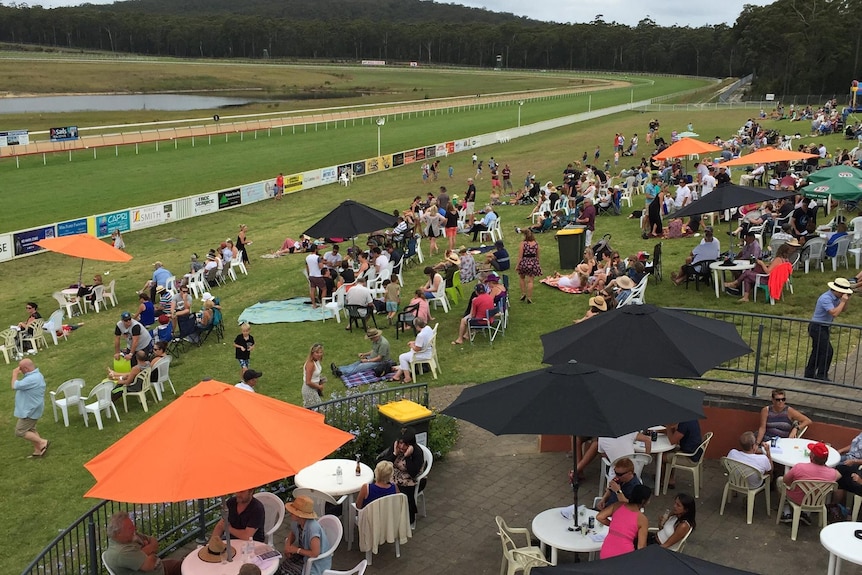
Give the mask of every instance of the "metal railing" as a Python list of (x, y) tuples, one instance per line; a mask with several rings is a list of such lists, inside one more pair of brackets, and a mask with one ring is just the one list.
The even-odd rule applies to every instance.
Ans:
[[(101, 575), (106, 572), (102, 567), (101, 554), (107, 547), (107, 523), (113, 513), (123, 511), (131, 513), (138, 531), (158, 537), (160, 544), (160, 555), (166, 556), (194, 541), (201, 543), (219, 518), (221, 498), (210, 498), (182, 502), (144, 505), (122, 503), (104, 500), (94, 506), (63, 531), (22, 571), (22, 575)], [(346, 431), (361, 431), (357, 417), (362, 414), (376, 425), (379, 417), (377, 406), (392, 401), (407, 399), (428, 407), (428, 387), (426, 383), (404, 386), (354, 393), (314, 406), (313, 410), (324, 413), (328, 424)], [(293, 491), (292, 478), (265, 485), (262, 489), (284, 496)]]
[(748, 387), (752, 396), (756, 395), (758, 387), (781, 387), (786, 390), (820, 397), (847, 401), (857, 409), (862, 400), (862, 375), (859, 368), (859, 355), (862, 349), (862, 326), (833, 323), (830, 330), (830, 339), (834, 349), (834, 355), (830, 363), (828, 374), (829, 381), (804, 378), (805, 367), (811, 353), (812, 346), (808, 331), (810, 320), (741, 312), (698, 309), (679, 309), (693, 314), (726, 321), (734, 324), (742, 337), (752, 348), (753, 352), (726, 363), (707, 373), (700, 379)]

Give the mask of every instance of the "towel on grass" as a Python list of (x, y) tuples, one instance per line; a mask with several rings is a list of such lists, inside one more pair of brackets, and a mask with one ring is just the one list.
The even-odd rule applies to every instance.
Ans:
[(379, 377), (375, 375), (374, 370), (365, 370), (349, 375), (342, 376), (342, 380), (347, 388), (353, 388), (362, 385), (374, 383), (382, 381), (389, 381), (393, 378), (394, 372), (387, 373), (384, 377)]
[(541, 280), (541, 283), (560, 290), (566, 293), (576, 294), (589, 293), (581, 288), (559, 287), (559, 279), (552, 276), (549, 276)]
[(270, 301), (262, 301), (247, 308), (239, 315), (238, 324), (245, 322), (252, 324), (265, 324), (289, 322), (315, 321), (334, 318), (333, 311), (320, 307), (313, 309), (310, 303), (310, 297), (299, 297), (286, 300)]

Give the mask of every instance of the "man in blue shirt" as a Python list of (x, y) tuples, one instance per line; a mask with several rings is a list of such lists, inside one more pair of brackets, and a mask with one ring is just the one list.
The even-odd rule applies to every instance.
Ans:
[(152, 277), (144, 286), (143, 291), (149, 290), (151, 298), (151, 301), (155, 301), (156, 295), (156, 290), (157, 286), (164, 286), (169, 288), (167, 279), (174, 275), (170, 271), (163, 267), (162, 261), (156, 261), (153, 265), (154, 269)]
[(476, 242), (480, 231), (487, 231), (491, 229), (498, 216), (493, 210), (489, 204), (486, 208), (486, 212), (481, 223), (475, 223), (470, 230), (473, 235), (472, 242)]
[(830, 341), (830, 328), (832, 323), (844, 310), (853, 291), (848, 280), (844, 278), (838, 278), (833, 282), (828, 282), (829, 290), (823, 293), (817, 300), (814, 313), (808, 327), (808, 333), (812, 340), (812, 350), (804, 374), (806, 378), (829, 381), (827, 375), (833, 356), (833, 347)]
[(17, 367), (12, 371), (11, 388), (16, 391), (14, 415), (18, 420), (15, 431), (17, 437), (22, 437), (33, 444), (34, 451), (28, 458), (38, 458), (44, 456), (49, 445), (49, 441), (41, 437), (36, 430), (36, 423), (43, 413), (44, 409), (44, 397), (46, 386), (44, 378), (31, 359), (27, 358), (20, 361)]

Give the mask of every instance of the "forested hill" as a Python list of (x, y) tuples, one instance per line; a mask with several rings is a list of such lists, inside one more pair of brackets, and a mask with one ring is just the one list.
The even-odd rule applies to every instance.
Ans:
[(534, 21), (507, 13), (500, 13), (478, 8), (419, 0), (129, 0), (104, 7), (103, 9), (128, 12), (193, 15), (222, 14), (250, 15), (298, 20), (347, 21), (361, 19), (373, 21), (457, 23), (470, 22), (493, 24), (516, 22), (527, 24)]

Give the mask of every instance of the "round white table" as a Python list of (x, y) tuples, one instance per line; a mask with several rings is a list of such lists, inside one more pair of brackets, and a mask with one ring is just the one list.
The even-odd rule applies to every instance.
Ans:
[[(560, 507), (546, 510), (537, 515), (532, 522), (531, 529), (536, 538), (540, 541), (542, 552), (549, 546), (551, 550), (550, 562), (557, 566), (558, 556), (558, 550), (586, 553), (590, 553), (590, 560), (594, 560), (596, 552), (600, 551), (608, 527), (595, 521), (595, 527), (590, 534), (585, 534), (579, 531), (568, 531), (574, 525), (573, 520), (565, 518), (561, 513), (566, 507)], [(577, 517), (579, 524), (587, 521), (590, 516), (595, 517), (598, 511), (586, 509), (585, 515)]]
[(820, 543), (830, 554), (827, 575), (839, 575), (841, 570), (841, 561), (847, 561), (862, 566), (862, 540), (855, 537), (855, 532), (862, 529), (862, 522), (836, 522), (822, 529), (820, 533)]
[[(351, 505), (355, 500), (355, 496), (359, 491), (362, 485), (370, 483), (373, 479), (373, 470), (367, 465), (360, 463), (360, 476), (355, 475), (356, 461), (343, 459), (323, 459), (299, 471), (294, 477), (295, 487), (315, 489), (336, 498), (347, 495), (342, 505), (342, 522), (345, 532), (345, 538), (348, 543), (348, 549), (352, 548), (353, 536), (354, 515)], [(342, 484), (337, 483), (336, 470), (339, 465), (342, 469)]]
[[(181, 567), (182, 575), (237, 575), (242, 566), (241, 557), (242, 546), (247, 542), (237, 539), (231, 539), (231, 546), (237, 551), (231, 563), (209, 563), (199, 559), (198, 552), (200, 546), (193, 552), (188, 554), (183, 560)], [(280, 564), (280, 555), (263, 561), (255, 560), (256, 564), (260, 567), (262, 575), (274, 575)], [(274, 549), (263, 543), (255, 542), (255, 554), (261, 554)]]
[[(660, 495), (660, 491), (662, 475), (662, 454), (674, 450), (677, 446), (670, 443), (669, 438), (664, 433), (659, 433), (656, 440), (651, 442), (651, 449), (650, 453), (653, 457), (656, 466), (655, 475), (655, 482), (654, 493), (656, 496)], [(646, 453), (645, 444), (642, 442), (635, 442), (635, 453)]]
[(733, 260), (733, 265), (724, 265), (723, 261), (714, 262), (709, 266), (713, 273), (713, 282), (715, 286), (715, 293), (717, 298), (721, 297), (719, 292), (724, 290), (724, 273), (719, 272), (734, 271), (743, 271), (752, 269), (756, 266), (748, 260)]
[[(803, 438), (799, 439), (793, 438), (782, 438), (778, 440), (778, 447), (780, 451), (771, 448), (771, 459), (776, 463), (781, 464), (787, 467), (792, 467), (797, 464), (810, 461), (810, 457), (805, 455), (808, 444), (813, 443), (817, 441)], [(840, 454), (832, 446), (828, 447), (829, 454), (827, 460), (826, 465), (830, 467), (835, 467), (840, 461)]]

